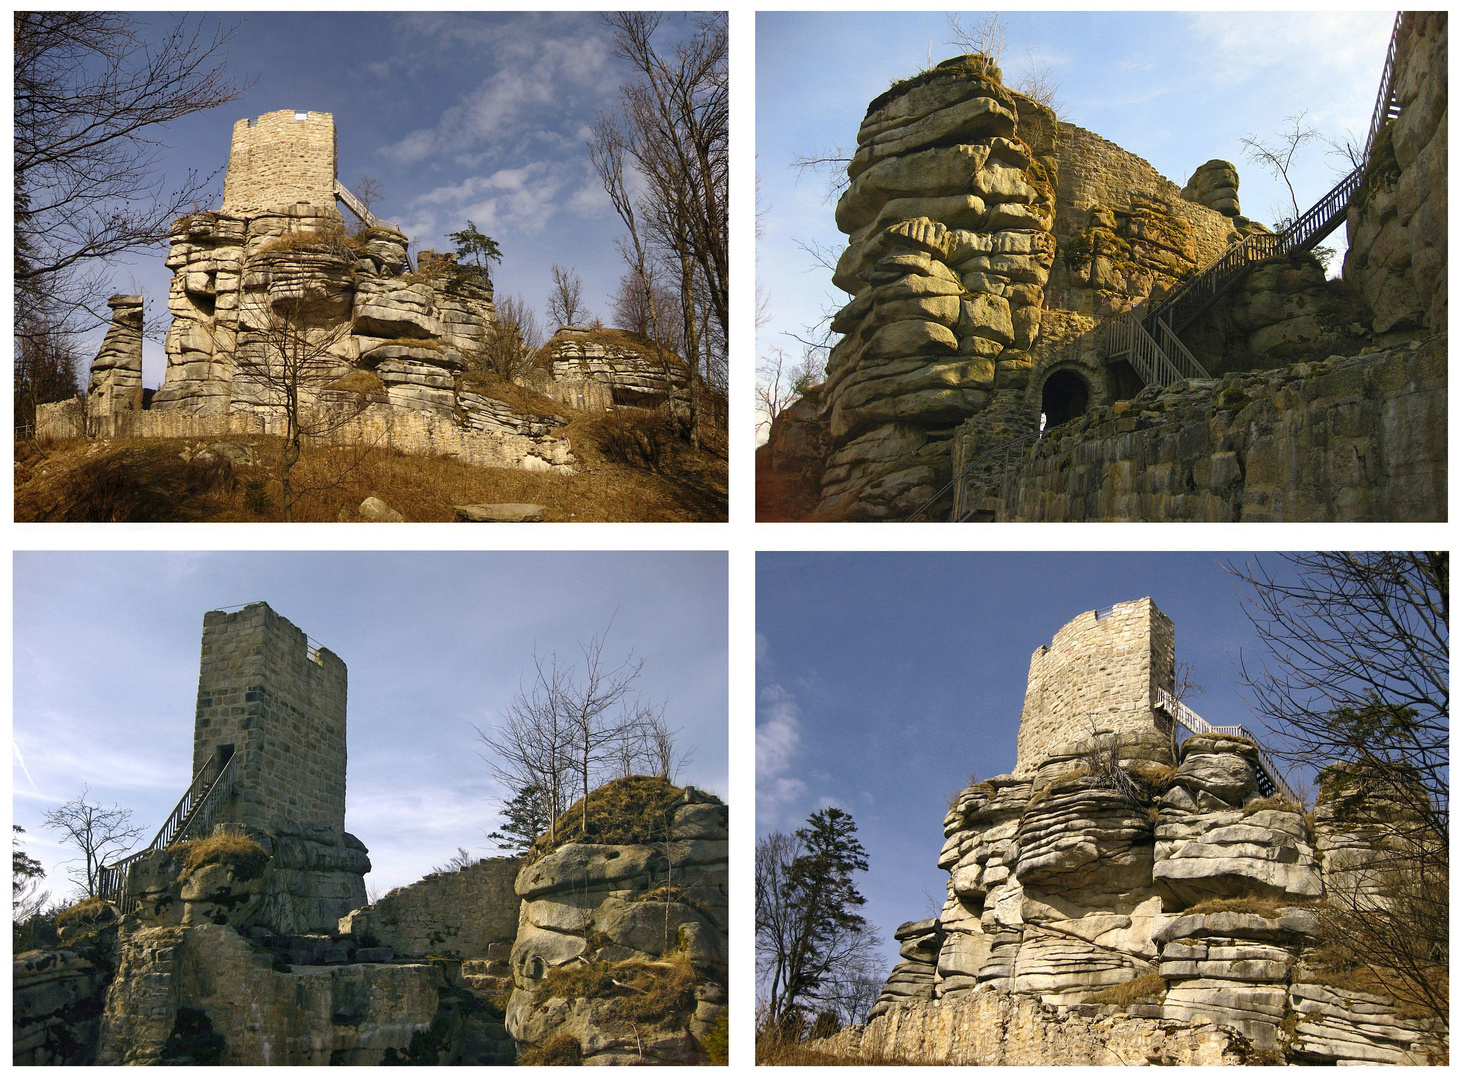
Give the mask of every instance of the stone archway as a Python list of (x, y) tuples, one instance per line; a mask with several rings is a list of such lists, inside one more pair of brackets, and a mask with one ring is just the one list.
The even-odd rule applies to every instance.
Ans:
[(1083, 414), (1090, 407), (1092, 394), (1088, 381), (1081, 375), (1069, 369), (1060, 369), (1051, 373), (1042, 384), (1041, 411), (1046, 415), (1046, 425), (1048, 429), (1065, 423)]

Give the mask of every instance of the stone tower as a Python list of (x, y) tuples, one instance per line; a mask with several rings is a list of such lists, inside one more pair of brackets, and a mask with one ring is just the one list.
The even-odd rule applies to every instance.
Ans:
[(1057, 631), (1050, 645), (1041, 646), (1032, 656), (1018, 735), (1016, 775), (1030, 775), (1060, 746), (1091, 738), (1095, 734), (1115, 733), (1122, 742), (1172, 742), (1172, 721), (1153, 708), (1159, 689), (1171, 692), (1174, 684), (1174, 636), (1172, 623), (1148, 597), (1081, 614)]
[(298, 203), (334, 210), (336, 199), (336, 132), (332, 113), (284, 110), (238, 121), (233, 127), (230, 158), (226, 173), (222, 209), (225, 214), (238, 214), (290, 207)]
[(304, 633), (261, 601), (233, 612), (211, 611), (205, 614), (194, 740), (193, 771), (195, 776), (213, 756), (216, 768), (235, 755), (233, 792), (214, 820), (277, 830), (281, 822), (326, 825), (332, 834), (343, 834), (345, 810), (347, 669), (343, 661), (327, 649), (312, 647)]

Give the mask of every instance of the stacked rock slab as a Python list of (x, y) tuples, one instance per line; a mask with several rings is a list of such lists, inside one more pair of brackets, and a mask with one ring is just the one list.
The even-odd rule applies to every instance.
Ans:
[[(616, 844), (566, 843), (524, 865), (514, 886), (523, 906), (512, 954), (514, 989), (507, 1011), (506, 1024), (518, 1043), (540, 1048), (571, 1039), (585, 1064), (706, 1064), (702, 1040), (727, 1014), (728, 810), (721, 801), (687, 787), (670, 804), (663, 840), (657, 843)], [(679, 1009), (638, 1023), (624, 1016), (618, 996), (562, 996), (555, 993), (554, 973), (569, 974), (587, 967), (604, 967), (612, 981), (618, 964), (672, 978), (678, 964), (692, 964), (697, 975), (691, 1001)], [(632, 777), (615, 783), (666, 786), (664, 782)]]
[[(1014, 774), (990, 778), (959, 792), (947, 813), (939, 866), (950, 874), (941, 917), (899, 927), (900, 958), (866, 1024), (817, 1045), (828, 1052), (964, 1064), (1232, 1063), (1288, 1060), (1316, 1063), (1428, 1063), (1443, 1047), (1425, 1022), (1399, 1017), (1397, 1005), (1384, 997), (1326, 987), (1322, 922), (1314, 906), (1326, 900), (1321, 851), (1330, 853), (1338, 879), (1353, 887), (1368, 845), (1365, 832), (1338, 800), (1357, 785), (1327, 783), (1313, 821), (1283, 797), (1260, 798), (1258, 748), (1247, 736), (1223, 734), (1190, 735), (1175, 752), (1172, 721), (1154, 703), (1173, 688), (1173, 627), (1149, 598), (1078, 616), (1033, 656)], [(971, 1026), (997, 1024), (1006, 1036), (998, 1046)]]
[[(1042, 408), (1041, 387), (1056, 361), (1100, 316), (1128, 309), (1221, 251), (1236, 234), (1231, 218), (1186, 198), (1146, 162), (1079, 128), (1057, 121), (1050, 110), (1001, 85), (999, 72), (984, 56), (962, 56), (896, 86), (870, 103), (836, 219), (850, 239), (834, 273), (834, 284), (854, 295), (831, 324), (843, 337), (831, 352), (823, 401), (831, 446), (823, 476), (822, 514), (855, 518), (896, 518), (918, 510), (949, 476), (950, 442), (957, 428), (986, 447), (1034, 429)], [(1094, 355), (1074, 358), (1094, 396), (1111, 400), (1118, 390)]]
[(621, 407), (658, 408), (684, 397), (688, 381), (685, 362), (671, 353), (658, 354), (653, 343), (616, 330), (600, 330), (589, 327), (562, 326), (544, 348), (547, 355), (546, 372), (551, 378), (543, 390), (556, 398), (579, 409), (596, 410)]
[(142, 368), (143, 321), (143, 298), (135, 295), (113, 295), (107, 302), (112, 312), (112, 323), (91, 366), (91, 374), (87, 392), (87, 412), (93, 415), (140, 409), (143, 405)]

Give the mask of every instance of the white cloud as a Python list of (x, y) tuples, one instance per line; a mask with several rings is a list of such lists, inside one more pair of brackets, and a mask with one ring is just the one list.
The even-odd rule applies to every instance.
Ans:
[(806, 784), (791, 772), (800, 752), (802, 739), (798, 706), (792, 695), (777, 684), (762, 689), (756, 732), (756, 768), (757, 814), (759, 827), (779, 828), (798, 817), (798, 810), (807, 792)]

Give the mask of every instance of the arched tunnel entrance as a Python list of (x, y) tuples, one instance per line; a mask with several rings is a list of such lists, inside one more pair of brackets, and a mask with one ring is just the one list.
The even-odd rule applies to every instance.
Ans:
[(1083, 414), (1089, 408), (1090, 392), (1088, 383), (1081, 375), (1069, 370), (1059, 370), (1052, 373), (1042, 385), (1042, 411), (1046, 417), (1046, 425), (1048, 429), (1067, 422)]

